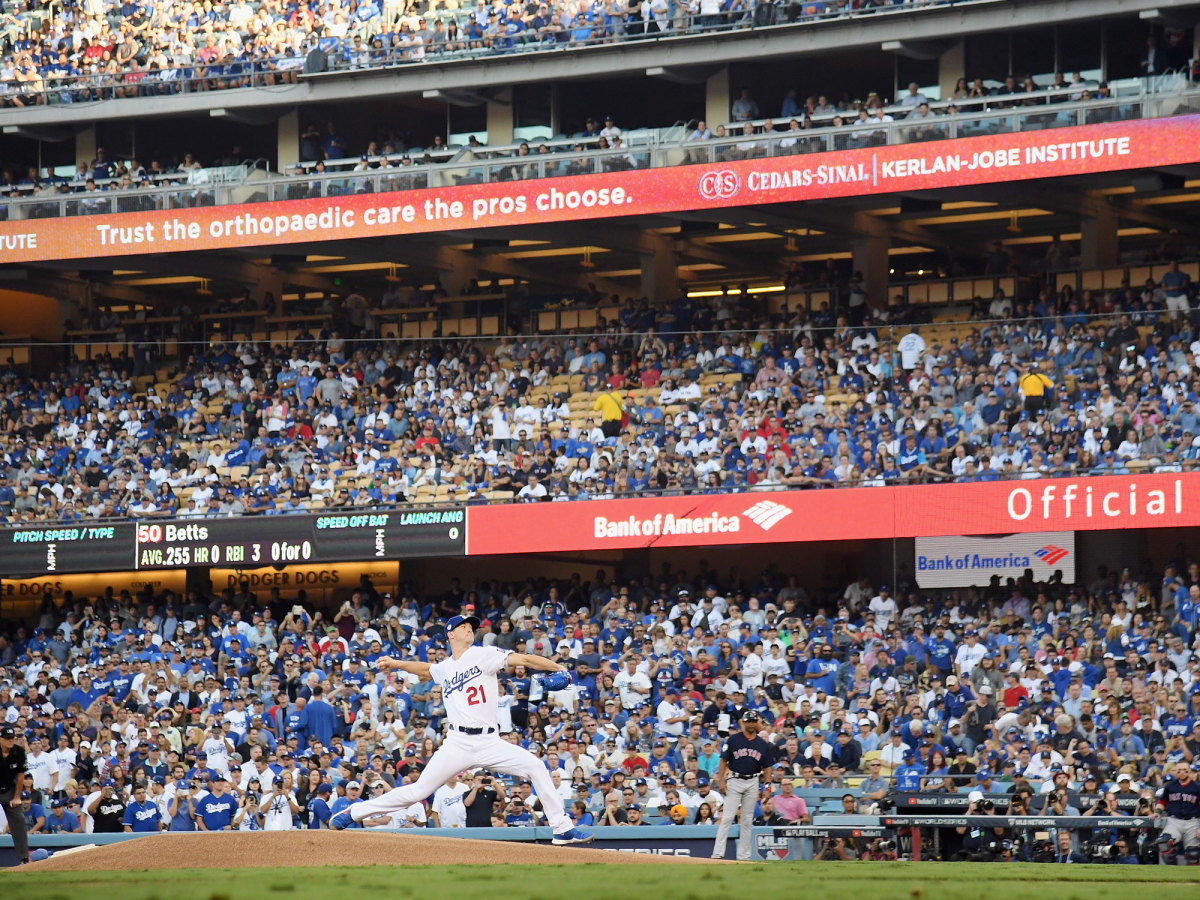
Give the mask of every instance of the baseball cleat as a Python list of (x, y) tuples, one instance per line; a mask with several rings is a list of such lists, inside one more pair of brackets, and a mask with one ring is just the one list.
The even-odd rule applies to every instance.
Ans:
[(572, 828), (562, 833), (553, 835), (552, 845), (559, 845), (582, 844), (591, 842), (594, 838), (593, 834), (582, 830), (578, 828)]
[(343, 830), (352, 827), (355, 823), (348, 808), (333, 816), (330, 820), (329, 825), (332, 830)]

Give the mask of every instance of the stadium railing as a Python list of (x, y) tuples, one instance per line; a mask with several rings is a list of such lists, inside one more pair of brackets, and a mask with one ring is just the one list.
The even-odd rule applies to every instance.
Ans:
[[(449, 161), (389, 165), (403, 154), (388, 156), (388, 168), (320, 173), (301, 163), (301, 173), (280, 175), (256, 172), (235, 183), (222, 183), (203, 169), (175, 176), (180, 182), (166, 186), (138, 183), (128, 190), (74, 191), (67, 181), (48, 182), (32, 196), (10, 196), (0, 211), (12, 220), (214, 206), (514, 181), (804, 154), (1048, 129), (1114, 121), (1177, 116), (1200, 111), (1200, 89), (1189, 89), (1166, 95), (1148, 93), (1050, 106), (1041, 105), (940, 115), (919, 123), (909, 120), (855, 122), (838, 127), (730, 135), (704, 140), (680, 139), (677, 125), (664, 130), (671, 139), (654, 130), (632, 132), (628, 146), (594, 149), (600, 138), (579, 136), (527, 141), (496, 147), (451, 148)], [(529, 155), (517, 155), (525, 145)]]

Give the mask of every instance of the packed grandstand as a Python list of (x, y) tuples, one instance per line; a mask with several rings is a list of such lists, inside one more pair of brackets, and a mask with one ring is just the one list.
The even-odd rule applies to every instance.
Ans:
[[(1077, 586), (1026, 583), (923, 597), (912, 581), (874, 585), (865, 577), (831, 591), (778, 569), (730, 579), (715, 572), (574, 576), (564, 581), (482, 582), (425, 595), (381, 593), (365, 581), (337, 611), (316, 611), (233, 586), (217, 596), (123, 593), (44, 605), (36, 624), (1, 639), (0, 708), (28, 739), (32, 785), (24, 805), (34, 833), (327, 827), (330, 812), (416, 777), (439, 742), (445, 709), (439, 688), (413, 678), (387, 679), (371, 662), (388, 653), (434, 662), (445, 654), (444, 617), (465, 610), (483, 617), (482, 642), (570, 663), (572, 686), (549, 695), (520, 668), (504, 681), (500, 728), (544, 759), (576, 822), (634, 826), (648, 821), (711, 824), (723, 799), (712, 783), (719, 748), (743, 709), (758, 710), (782, 756), (757, 810), (765, 824), (806, 823), (815, 812), (855, 813), (914, 792), (1012, 794), (1012, 802), (1041, 815), (1094, 815), (1106, 800), (1124, 814), (1146, 814), (1164, 774), (1200, 755), (1200, 661), (1195, 652), (1200, 566), (1181, 560), (1160, 572), (1104, 571)], [(481, 770), (454, 778), (429, 801), (367, 823), (368, 827), (524, 826), (538, 823), (538, 804), (527, 783), (506, 784)]]
[[(862, 540), (836, 564), (805, 571), (772, 520), (771, 491), (926, 497), (941, 483), (1128, 476), (1129, 520), (1108, 527), (1138, 527), (1134, 478), (1174, 472), (1177, 524), (1200, 454), (1199, 263), (1188, 207), (1193, 165), (1150, 167), (1155, 146), (1136, 156), (1148, 171), (1075, 204), (1092, 188), (1083, 179), (950, 197), (943, 182), (881, 198), (869, 216), (849, 198), (832, 215), (807, 199), (716, 211), (739, 219), (638, 218), (645, 242), (609, 240), (641, 268), (595, 273), (591, 255), (625, 220), (587, 222), (587, 241), (480, 225), (448, 242), (383, 231), (361, 241), (362, 256), (320, 233), (297, 248), (241, 246), (244, 255), (127, 254), (128, 270), (110, 258), (11, 267), (35, 291), (55, 287), (53, 331), (0, 346), (0, 537), (27, 535), (37, 551), (37, 578), (15, 602), (0, 583), (0, 722), (30, 751), (28, 790), (19, 799), (32, 834), (327, 828), (332, 814), (413, 780), (445, 738), (446, 703), (432, 681), (378, 673), (383, 656), (436, 661), (447, 653), (447, 621), (473, 614), (482, 642), (563, 662), (572, 673), (567, 689), (551, 692), (520, 668), (502, 679), (501, 732), (542, 758), (577, 825), (715, 824), (725, 801), (715, 780), (722, 743), (754, 709), (779, 754), (755, 809), (755, 825), (799, 825), (823, 814), (887, 814), (910, 794), (988, 815), (1152, 816), (1165, 779), (1200, 767), (1200, 563), (1175, 531), (1177, 549), (1088, 540), (1088, 561), (1112, 551), (1112, 562), (982, 584), (923, 588), (893, 539), (889, 565)], [(1010, 74), (1017, 46), (967, 67), (932, 43), (901, 46), (907, 59), (952, 58), (929, 75), (939, 89), (900, 80), (863, 98), (781, 90), (767, 101), (724, 72), (705, 103), (648, 123), (590, 108), (548, 116), (544, 137), (521, 138), (510, 98), (460, 93), (428, 99), (447, 128), (399, 137), (365, 126), (349, 95), (335, 108), (231, 120), (278, 141), (271, 161), (184, 143), (215, 120), (217, 97), (520, 56), (549, 65), (621, 42), (629, 46), (685, 47), (716, 32), (812, 34), (827, 25), (930, 16), (950, 3), (882, 2), (18, 4), (1, 19), (0, 112), (40, 118), (4, 126), (4, 253), (36, 248), (23, 220), (106, 216), (94, 228), (131, 246), (138, 240), (128, 215), (579, 175), (617, 176), (629, 170), (1103, 127), (1188, 115), (1194, 103), (1191, 32), (1157, 9), (1167, 25), (1126, 72), (1093, 65), (1055, 33), (1040, 77)], [(332, 583), (309, 593), (230, 569), (228, 587), (197, 565), (173, 582), (110, 571), (85, 595), (60, 588), (55, 528), (40, 524), (302, 515), (333, 511), (472, 507), (469, 513), (604, 509), (603, 501), (696, 495), (754, 495), (744, 514), (760, 531), (733, 562), (707, 533), (614, 557), (604, 570), (584, 555), (471, 556), (459, 527), (452, 527), (460, 579), (379, 530), (396, 583)], [(541, 822), (541, 802), (524, 782), (482, 770), (460, 772), (423, 803), (366, 821), (366, 828), (528, 827)], [(150, 105), (212, 94), (168, 155), (140, 155), (112, 123), (65, 131), (77, 103), (122, 123), (108, 101)], [(944, 828), (936, 850), (945, 858), (1037, 859), (1046, 850), (1017, 829)], [(1105, 860), (1151, 862), (1159, 857), (1154, 829), (1060, 827), (1069, 847)], [(764, 256), (691, 238), (749, 231), (780, 251), (740, 283)], [(825, 848), (835, 858), (895, 859), (895, 849), (851, 839)], [(451, 106), (483, 108), (486, 127), (455, 135)], [(581, 252), (581, 274), (520, 261)], [(47, 145), (77, 140), (73, 167), (43, 162)], [(1055, 221), (1056, 231), (1021, 233), (1021, 212)], [(678, 84), (707, 84), (713, 73), (668, 71)], [(1118, 27), (1095, 33), (1115, 58)], [(588, 500), (589, 507), (499, 506)], [(105, 153), (98, 135), (119, 136), (122, 150)]]
[[(976, 301), (971, 321), (905, 324), (926, 311), (898, 302), (858, 325), (827, 309), (762, 316), (751, 293), (692, 299), (683, 293), (664, 309), (627, 300), (593, 334), (434, 340), (407, 346), (377, 337), (376, 318), (422, 295), (398, 290), (369, 300), (357, 292), (313, 308), (318, 321), (287, 346), (256, 342), (248, 334), (189, 347), (151, 376), (153, 341), (134, 342), (135, 357), (70, 363), (42, 380), (10, 369), (5, 376), (6, 427), (0, 503), (9, 522), (155, 516), (230, 516), (418, 503), (610, 499), (621, 496), (1054, 477), (1191, 469), (1200, 450), (1193, 324), (1167, 311), (1168, 297), (1192, 297), (1188, 264), (1161, 266), (1161, 281), (1101, 293), (1041, 290), (1032, 304), (1002, 296)], [(101, 313), (92, 325), (115, 325)]]
[[(924, 0), (853, 3), (825, 2), (783, 3), (645, 0), (639, 3), (595, 3), (533, 2), (518, 5), (450, 0), (414, 3), (389, 0), (312, 5), (238, 1), (202, 4), (86, 2), (59, 6), (18, 6), (6, 14), (3, 25), (10, 51), (0, 72), (5, 106), (84, 102), (294, 83), (301, 71), (330, 68), (363, 69), (502, 54), (551, 51), (584, 46), (842, 18), (941, 5)], [(308, 62), (313, 52), (319, 54), (319, 63)]]

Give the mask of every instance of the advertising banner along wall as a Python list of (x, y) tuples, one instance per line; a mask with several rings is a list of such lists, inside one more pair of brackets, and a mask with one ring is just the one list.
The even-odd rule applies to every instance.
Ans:
[(207, 250), (518, 225), (841, 197), (1077, 175), (1095, 172), (1184, 164), (1200, 160), (1200, 116), (1193, 115), (954, 139), (945, 141), (523, 181), (455, 186), (398, 192), (103, 215), (0, 222), (0, 263), (123, 256), (147, 253)]
[(1009, 578), (1020, 578), (1029, 569), (1036, 581), (1045, 581), (1058, 570), (1066, 583), (1075, 583), (1076, 577), (1075, 532), (1037, 532), (989, 537), (947, 536), (943, 537), (916, 537), (914, 571), (918, 586), (924, 588), (944, 588), (986, 586), (993, 576), (998, 576), (1002, 583)]
[(1200, 526), (1200, 472), (1164, 475), (1114, 476), (936, 485), (780, 491), (662, 497), (622, 500), (468, 506), (467, 555), (878, 539), (975, 535), (1045, 534), (1054, 532)]

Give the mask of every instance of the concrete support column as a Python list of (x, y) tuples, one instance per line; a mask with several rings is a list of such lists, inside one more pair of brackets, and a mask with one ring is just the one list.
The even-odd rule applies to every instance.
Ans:
[(965, 65), (965, 41), (959, 40), (939, 57), (938, 77), (942, 100), (950, 99), (953, 95), (954, 89), (958, 79), (966, 76)]
[(641, 293), (653, 303), (674, 300), (678, 291), (677, 268), (677, 259), (672, 243), (661, 237), (656, 237), (653, 241), (653, 249), (640, 253), (641, 275)]
[(488, 101), (486, 110), (487, 118), (487, 144), (495, 146), (513, 143), (515, 123), (514, 119), (513, 92), (511, 88), (505, 88), (496, 98)]
[(715, 129), (718, 125), (731, 121), (731, 107), (733, 96), (731, 92), (729, 70), (727, 65), (708, 78), (706, 82), (705, 117), (709, 129)]
[(1119, 261), (1118, 236), (1118, 217), (1112, 209), (1101, 208), (1096, 216), (1086, 216), (1081, 219), (1081, 266), (1085, 268), (1097, 268), (1115, 266)]
[(298, 109), (294, 109), (280, 117), (277, 123), (277, 147), (275, 164), (277, 172), (286, 172), (300, 160), (300, 119)]
[(97, 140), (97, 134), (95, 125), (86, 128), (77, 133), (75, 140), (75, 159), (77, 164), (81, 162), (89, 165), (96, 158)]
[(885, 234), (855, 237), (851, 242), (853, 270), (862, 273), (870, 307), (877, 310), (886, 306), (887, 298), (886, 294), (889, 277), (889, 255), (890, 237)]

